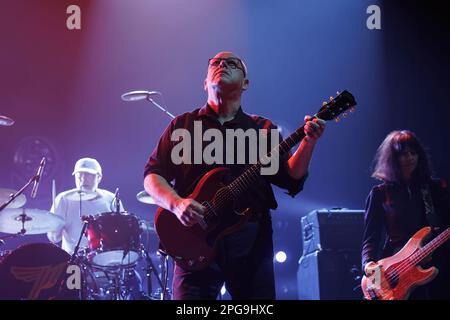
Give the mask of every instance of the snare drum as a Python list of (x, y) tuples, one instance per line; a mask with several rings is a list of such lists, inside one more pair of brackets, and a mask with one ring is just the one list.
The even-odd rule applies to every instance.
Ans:
[(17, 300), (37, 300), (60, 299), (79, 299), (79, 290), (74, 289), (72, 290), (68, 289), (66, 283), (70, 274), (67, 273), (70, 258), (69, 254), (60, 248), (52, 244), (46, 243), (33, 243), (20, 246), (15, 250), (2, 257), (0, 265), (0, 299)]
[(136, 264), (141, 256), (142, 245), (141, 240), (141, 235), (142, 231), (139, 225), (139, 220), (135, 215), (127, 213), (106, 212), (96, 215), (88, 220), (87, 236), (90, 251), (89, 256), (89, 261), (94, 265), (105, 267), (130, 266)]

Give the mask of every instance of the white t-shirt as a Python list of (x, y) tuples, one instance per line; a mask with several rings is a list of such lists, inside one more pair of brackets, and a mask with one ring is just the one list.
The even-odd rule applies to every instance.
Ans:
[[(71, 254), (72, 254), (78, 241), (82, 229), (82, 225), (81, 216), (96, 215), (97, 214), (106, 212), (110, 212), (115, 210), (112, 205), (114, 198), (114, 194), (104, 189), (96, 189), (97, 196), (94, 199), (81, 202), (81, 215), (80, 217), (80, 200), (76, 201), (67, 199), (67, 195), (76, 191), (78, 189), (71, 189), (57, 195), (54, 204), (50, 210), (53, 213), (62, 217), (65, 221), (64, 227), (60, 230), (56, 232), (49, 232), (47, 235), (50, 241), (56, 243), (62, 240), (62, 249)], [(88, 246), (87, 239), (84, 234), (80, 243), (80, 249)], [(121, 211), (125, 211), (124, 210), (121, 203)]]

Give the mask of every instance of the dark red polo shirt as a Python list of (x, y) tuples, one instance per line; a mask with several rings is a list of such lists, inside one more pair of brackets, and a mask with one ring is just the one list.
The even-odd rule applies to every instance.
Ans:
[[(226, 145), (234, 141), (226, 141), (225, 129), (241, 129), (246, 130), (251, 128), (256, 129), (268, 129), (268, 148), (270, 148), (270, 129), (278, 128), (269, 120), (260, 116), (245, 114), (240, 107), (234, 119), (221, 124), (214, 110), (207, 103), (205, 106), (179, 116), (172, 120), (162, 135), (158, 144), (151, 154), (144, 170), (144, 177), (151, 173), (160, 175), (172, 184), (177, 193), (182, 197), (188, 196), (193, 190), (199, 179), (210, 170), (219, 167), (226, 167), (231, 169), (230, 182), (247, 168), (252, 165), (249, 161), (249, 148), (256, 146), (250, 144), (247, 138), (245, 144), (246, 155), (245, 164), (237, 164), (237, 146), (235, 142), (234, 151), (235, 161), (231, 164), (226, 164)], [(287, 193), (293, 197), (301, 191), (307, 176), (297, 180), (290, 177), (286, 170), (287, 161), (291, 155), (290, 151), (279, 159), (279, 169), (275, 175), (263, 176), (246, 192), (242, 196), (238, 207), (251, 207), (258, 210), (267, 211), (271, 209), (276, 209), (277, 205), (271, 185), (272, 183), (288, 191)], [(202, 160), (201, 164), (194, 164), (194, 121), (201, 121), (203, 134), (208, 128), (214, 128), (220, 130), (224, 141), (223, 158), (223, 164), (207, 164)], [(179, 141), (170, 141), (173, 131), (180, 128), (187, 129), (191, 135), (191, 164), (174, 164), (171, 157), (172, 149)], [(207, 145), (211, 143), (210, 141), (202, 141), (202, 152)], [(280, 134), (279, 142), (283, 141)], [(257, 141), (259, 146), (259, 137)]]

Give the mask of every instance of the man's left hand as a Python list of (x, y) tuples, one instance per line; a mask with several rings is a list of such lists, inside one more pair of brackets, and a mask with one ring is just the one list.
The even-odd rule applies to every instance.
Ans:
[(306, 136), (305, 138), (306, 138), (308, 142), (316, 142), (320, 137), (323, 133), (325, 129), (325, 121), (321, 119), (317, 118), (312, 119), (312, 117), (307, 115), (304, 119), (305, 121), (304, 132)]

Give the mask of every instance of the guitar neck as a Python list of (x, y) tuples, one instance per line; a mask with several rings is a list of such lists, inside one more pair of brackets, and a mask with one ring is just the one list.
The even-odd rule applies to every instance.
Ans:
[(285, 154), (305, 137), (304, 130), (304, 126), (302, 126), (296, 130), (288, 137), (275, 147), (268, 153), (264, 156), (259, 159), (258, 162), (247, 169), (238, 177), (231, 183), (228, 186), (229, 191), (231, 192), (234, 198), (238, 197), (244, 192), (259, 178), (260, 174), (260, 170), (263, 165), (261, 163), (267, 163), (270, 157), (275, 156), (281, 156)]
[(424, 259), (427, 257), (434, 251), (447, 241), (450, 237), (450, 227), (436, 237), (431, 241), (425, 245), (422, 249), (418, 251), (413, 255), (411, 257), (411, 262), (415, 265), (419, 264)]
[[(279, 157), (285, 154), (305, 137), (304, 130), (304, 126), (302, 126), (296, 130), (267, 154), (260, 158), (258, 162), (250, 167), (242, 174), (227, 186), (228, 192), (230, 192), (232, 197), (237, 198), (244, 192), (258, 179), (261, 174), (261, 168), (266, 164), (267, 164), (272, 156), (277, 156)], [(324, 102), (318, 113), (312, 117), (312, 119), (317, 118), (327, 121), (335, 119), (341, 114), (348, 110), (352, 111), (356, 105), (356, 102), (353, 95), (346, 90), (345, 90), (332, 99), (328, 102)]]

